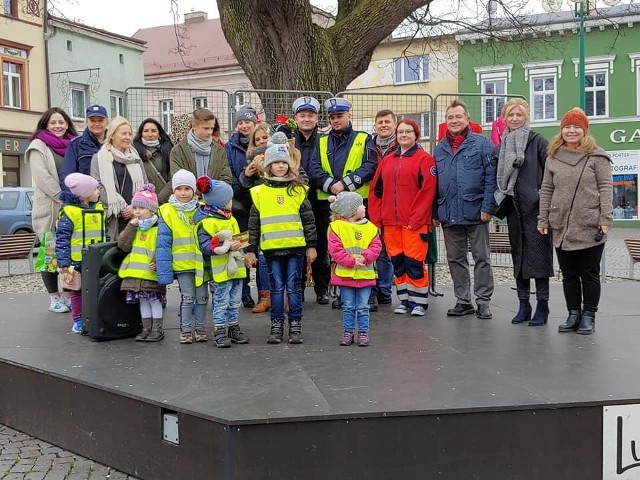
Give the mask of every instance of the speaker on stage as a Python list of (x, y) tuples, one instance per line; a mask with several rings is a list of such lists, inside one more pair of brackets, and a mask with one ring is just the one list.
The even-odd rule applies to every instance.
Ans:
[(82, 276), (83, 328), (93, 340), (110, 340), (133, 337), (140, 333), (142, 327), (139, 306), (135, 304), (127, 304), (125, 300), (126, 292), (120, 290), (122, 280), (118, 276), (118, 269), (127, 254), (117, 247), (117, 242), (94, 243), (83, 249)]

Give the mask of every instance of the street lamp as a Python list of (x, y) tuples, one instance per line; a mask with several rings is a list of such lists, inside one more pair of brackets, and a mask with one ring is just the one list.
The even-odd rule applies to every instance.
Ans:
[[(586, 107), (585, 82), (585, 17), (591, 13), (591, 8), (595, 6), (596, 0), (573, 0), (574, 4), (574, 16), (579, 19), (579, 29), (578, 33), (579, 47), (578, 72), (579, 84), (579, 102), (580, 108), (584, 111)], [(545, 11), (549, 13), (554, 13), (560, 11), (562, 7), (563, 0), (541, 0), (542, 6)], [(613, 6), (618, 4), (621, 0), (602, 0), (606, 5)]]

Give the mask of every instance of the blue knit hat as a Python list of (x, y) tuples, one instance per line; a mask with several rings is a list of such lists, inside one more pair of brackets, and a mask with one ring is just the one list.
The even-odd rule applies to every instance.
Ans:
[(212, 179), (207, 176), (202, 176), (198, 178), (196, 182), (198, 190), (202, 195), (205, 204), (213, 208), (224, 209), (233, 197), (233, 191), (231, 186), (224, 182)]

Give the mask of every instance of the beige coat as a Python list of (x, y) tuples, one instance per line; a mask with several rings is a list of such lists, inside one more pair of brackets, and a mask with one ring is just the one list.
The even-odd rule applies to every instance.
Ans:
[(598, 231), (599, 226), (611, 226), (613, 222), (612, 213), (613, 208), (612, 163), (607, 154), (599, 147), (588, 153), (561, 147), (554, 156), (547, 158), (544, 175), (540, 191), (540, 207), (538, 221), (538, 228), (550, 228), (553, 232), (554, 247), (569, 251), (585, 249), (596, 246), (606, 241), (606, 235), (601, 242), (594, 241), (594, 236)]
[(46, 231), (55, 227), (60, 206), (58, 202), (59, 195), (61, 191), (58, 173), (56, 167), (53, 153), (45, 143), (39, 139), (35, 139), (30, 144), (27, 149), (24, 162), (30, 164), (31, 173), (33, 178), (35, 191), (33, 200), (32, 221), (34, 231), (40, 239)]

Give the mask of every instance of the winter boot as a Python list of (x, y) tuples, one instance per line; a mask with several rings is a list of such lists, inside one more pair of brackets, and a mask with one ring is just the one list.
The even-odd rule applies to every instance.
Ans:
[(589, 335), (595, 333), (595, 312), (587, 310), (584, 310), (576, 333), (583, 335)]
[(516, 315), (512, 318), (511, 323), (514, 324), (519, 324), (531, 321), (532, 307), (528, 299), (520, 299), (519, 309)]
[(291, 344), (303, 344), (303, 339), (301, 329), (301, 322), (298, 320), (294, 320), (289, 322), (289, 338), (288, 342)]
[(135, 341), (141, 342), (146, 340), (151, 332), (153, 321), (151, 318), (142, 318), (142, 331), (135, 337)]
[(270, 291), (266, 290), (267, 291), (259, 291), (259, 302), (252, 310), (253, 313), (263, 313), (269, 310), (271, 306)]
[(240, 344), (246, 344), (250, 341), (249, 337), (242, 332), (238, 324), (234, 325), (230, 325), (228, 328), (228, 336), (233, 343)]
[(229, 348), (231, 345), (231, 340), (227, 334), (227, 329), (223, 326), (216, 326), (214, 332), (214, 345), (219, 348)]
[(535, 312), (533, 318), (529, 321), (528, 326), (539, 326), (547, 324), (549, 313), (548, 300), (538, 300)]
[(581, 314), (580, 310), (569, 310), (569, 314), (565, 323), (559, 326), (557, 330), (561, 333), (568, 332), (575, 332), (578, 328), (581, 321)]
[(149, 342), (156, 342), (161, 341), (164, 337), (164, 333), (162, 328), (163, 326), (163, 318), (158, 319), (154, 318), (153, 320), (153, 324), (151, 332), (144, 341)]
[(271, 322), (271, 328), (269, 336), (267, 342), (269, 344), (281, 344), (283, 337), (283, 321), (275, 320)]

